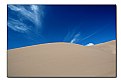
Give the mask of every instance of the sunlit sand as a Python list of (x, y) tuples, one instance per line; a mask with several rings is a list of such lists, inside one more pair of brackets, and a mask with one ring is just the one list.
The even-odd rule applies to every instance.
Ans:
[(56, 43), (42, 44), (31, 46), (20, 48), (8, 50), (8, 77), (115, 77), (116, 75), (116, 42), (115, 40), (104, 43), (98, 44), (99, 45), (87, 46), (82, 46), (77, 44), (65, 43)]

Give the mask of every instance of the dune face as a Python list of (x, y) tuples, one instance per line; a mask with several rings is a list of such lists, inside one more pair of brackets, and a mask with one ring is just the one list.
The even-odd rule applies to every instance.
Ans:
[(43, 44), (32, 46), (21, 48), (14, 49), (12, 50), (8, 50), (8, 77), (116, 77), (116, 42), (114, 39), (113, 41), (107, 42), (105, 43), (92, 46), (82, 46), (77, 44), (63, 43), (55, 43)]

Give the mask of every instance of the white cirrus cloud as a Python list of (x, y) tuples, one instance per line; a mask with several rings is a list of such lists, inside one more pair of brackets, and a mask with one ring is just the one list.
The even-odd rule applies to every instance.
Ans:
[[(20, 15), (18, 20), (13, 19), (8, 19), (8, 27), (9, 27), (14, 30), (20, 32), (24, 32), (31, 29), (28, 25), (27, 26), (25, 22), (24, 24), (21, 20), (22, 19), (26, 19), (30, 21), (34, 24), (35, 24), (34, 29), (37, 30), (41, 28), (41, 22), (42, 20), (41, 19), (43, 15), (43, 13), (42, 6), (41, 9), (39, 8), (40, 6), (36, 5), (30, 5), (28, 10), (28, 8), (25, 8), (25, 6), (19, 5), (8, 5), (8, 9), (9, 8), (12, 10), (17, 12), (17, 14), (21, 14), (21, 17)], [(7, 17), (9, 18), (9, 16)]]
[(79, 41), (80, 37), (80, 32), (78, 33), (72, 38), (71, 43), (77, 43)]
[(29, 29), (27, 25), (17, 20), (11, 19), (9, 17), (8, 22), (8, 24), (7, 24), (9, 28), (10, 28), (15, 31), (19, 32), (24, 33), (29, 31)]

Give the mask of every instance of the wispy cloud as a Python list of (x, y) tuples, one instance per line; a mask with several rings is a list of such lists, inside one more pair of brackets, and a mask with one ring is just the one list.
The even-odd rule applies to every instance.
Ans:
[[(67, 42), (74, 42), (76, 40), (72, 38), (78, 37), (80, 35), (80, 32), (79, 33), (77, 33), (78, 32), (78, 28), (77, 27), (74, 27), (72, 30), (71, 28), (68, 28), (68, 30), (67, 30), (67, 34), (65, 35), (64, 40), (62, 40)], [(73, 40), (72, 39), (73, 39)]]
[(75, 43), (79, 41), (81, 34), (80, 36), (80, 32), (78, 33), (74, 36), (70, 42), (73, 43)]
[[(43, 14), (42, 9), (40, 13), (39, 12), (39, 7), (36, 5), (31, 5), (31, 10), (33, 10), (33, 13), (29, 14), (31, 15), (30, 19), (31, 17), (30, 21), (31, 19), (35, 21), (34, 22), (36, 25), (37, 26), (41, 25), (41, 17), (43, 16), (42, 12)], [(28, 15), (28, 17), (29, 17), (29, 16)], [(33, 16), (33, 17), (32, 18), (32, 16)]]
[(25, 18), (29, 20), (30, 21), (35, 24), (35, 28), (37, 28), (37, 29), (41, 27), (41, 19), (43, 15), (42, 8), (40, 10), (39, 7), (36, 5), (30, 5), (30, 9), (29, 7), (30, 10), (27, 9), (23, 6), (18, 5), (20, 6), (10, 5), (8, 5), (8, 6), (10, 9), (19, 13), (22, 15), (20, 18)]
[(105, 26), (102, 28), (100, 28), (94, 32), (89, 35), (84, 37), (85, 38), (81, 38), (80, 32), (78, 33), (72, 38), (71, 43), (75, 43), (80, 42), (86, 40), (90, 38), (101, 31), (105, 28)]
[(8, 7), (12, 10), (16, 11), (20, 11), (22, 9), (17, 6), (12, 5), (8, 5)]
[(29, 31), (29, 27), (25, 24), (17, 20), (16, 20), (9, 18), (8, 21), (8, 27), (14, 30), (15, 31), (23, 33), (25, 33)]
[[(43, 6), (37, 5), (27, 5), (29, 6), (23, 5), (8, 5), (8, 8), (13, 12), (14, 12), (16, 13), (11, 15), (17, 15), (17, 18), (11, 17), (13, 16), (8, 16), (8, 21), (7, 26), (13, 30), (21, 33), (25, 33), (25, 35), (33, 41), (36, 40), (41, 40), (39, 39), (43, 40), (44, 39), (43, 35), (39, 32), (37, 31), (42, 29), (42, 24), (43, 12), (44, 14), (43, 10)], [(28, 24), (24, 21), (30, 21), (30, 24)], [(32, 22), (32, 26), (31, 24)]]
[(75, 31), (68, 31), (67, 35), (65, 36), (64, 41), (70, 41), (71, 37), (72, 39), (75, 33)]

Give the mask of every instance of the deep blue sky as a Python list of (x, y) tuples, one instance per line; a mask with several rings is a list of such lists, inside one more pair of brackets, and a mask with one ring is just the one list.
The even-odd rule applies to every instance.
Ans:
[(85, 45), (89, 43), (97, 44), (109, 41), (117, 39), (116, 38), (116, 6), (114, 5), (107, 5), (109, 6), (103, 5), (34, 5), (32, 8), (32, 5), (8, 5), (8, 49), (18, 48), (21, 47), (39, 44), (54, 42), (68, 42), (78, 44)]

